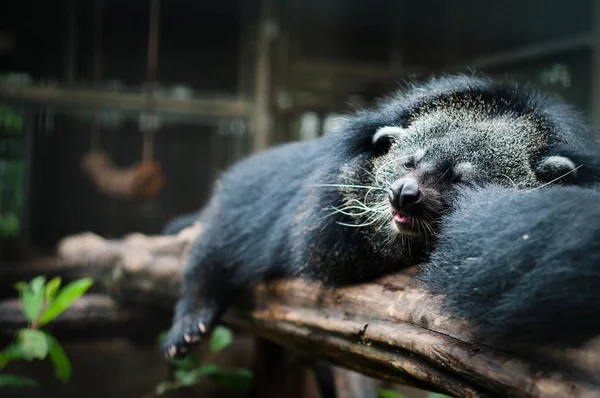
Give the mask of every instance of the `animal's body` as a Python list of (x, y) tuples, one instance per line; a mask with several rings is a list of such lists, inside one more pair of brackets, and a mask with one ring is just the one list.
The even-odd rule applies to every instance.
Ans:
[(177, 356), (207, 333), (236, 295), (256, 282), (275, 277), (300, 276), (333, 285), (363, 282), (386, 273), (423, 261), (434, 240), (441, 216), (450, 209), (461, 186), (492, 183), (517, 189), (538, 187), (557, 179), (564, 183), (584, 184), (598, 180), (600, 169), (589, 127), (580, 116), (558, 101), (522, 90), (511, 84), (498, 84), (486, 79), (456, 77), (433, 80), (386, 99), (373, 109), (350, 115), (339, 131), (311, 141), (283, 145), (245, 159), (225, 172), (215, 186), (212, 197), (199, 216), (205, 228), (192, 249), (173, 325), (163, 347), (168, 356)]
[(529, 192), (494, 186), (466, 188), (457, 198), (455, 207), (442, 221), (437, 245), (418, 277), (426, 288), (437, 294), (444, 294), (443, 306), (446, 312), (469, 319), (482, 337), (515, 340), (521, 342), (579, 344), (600, 333), (600, 223), (600, 190), (593, 188), (571, 187), (550, 187)]

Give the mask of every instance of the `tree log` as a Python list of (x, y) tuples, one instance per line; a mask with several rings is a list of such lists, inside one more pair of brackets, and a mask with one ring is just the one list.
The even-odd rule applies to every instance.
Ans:
[[(443, 392), (459, 397), (510, 396), (515, 397), (600, 397), (600, 338), (578, 349), (522, 346), (517, 342), (481, 341), (475, 337), (468, 322), (445, 315), (440, 310), (438, 300), (416, 286), (413, 268), (369, 283), (337, 289), (331, 289), (301, 280), (283, 280), (260, 284), (226, 314), (225, 322), (245, 328), (264, 338), (373, 377)], [(81, 266), (72, 260), (46, 262), (44, 267), (34, 264), (29, 267), (9, 267), (10, 273), (0, 269), (0, 286), (27, 278), (44, 268), (43, 274), (71, 277), (86, 274), (96, 279), (99, 288), (119, 303), (105, 301), (109, 314), (103, 314), (103, 321), (122, 325), (128, 311), (131, 322), (150, 322), (149, 314), (171, 310), (177, 297), (182, 270), (181, 253), (177, 260), (167, 261), (167, 251), (153, 250), (153, 261), (126, 262), (120, 254), (107, 257), (111, 261), (95, 261)], [(70, 309), (55, 321), (90, 323), (90, 312), (84, 313), (82, 305)], [(11, 303), (0, 303), (0, 329), (8, 330), (18, 322), (16, 312), (6, 310)], [(148, 245), (157, 245), (157, 241), (147, 240)], [(182, 235), (171, 240), (184, 239)]]

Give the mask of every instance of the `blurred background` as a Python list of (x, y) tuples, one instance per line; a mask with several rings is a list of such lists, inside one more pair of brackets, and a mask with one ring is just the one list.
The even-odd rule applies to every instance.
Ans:
[[(433, 74), (477, 71), (493, 77), (507, 77), (559, 94), (600, 126), (600, 0), (411, 1), (407, 0), (70, 0), (2, 0), (0, 10), (0, 261), (13, 265), (52, 254), (60, 238), (88, 230), (111, 239), (132, 232), (157, 235), (171, 217), (198, 210), (210, 195), (211, 183), (222, 169), (244, 156), (282, 142), (310, 139), (330, 131), (341, 115), (403, 86), (408, 79), (425, 79)], [(164, 375), (165, 367), (155, 346), (134, 344), (126, 338), (64, 344), (78, 370), (68, 387), (55, 382), (51, 371), (40, 365), (36, 375), (45, 379), (44, 391), (29, 393), (38, 396), (113, 396), (142, 396)]]

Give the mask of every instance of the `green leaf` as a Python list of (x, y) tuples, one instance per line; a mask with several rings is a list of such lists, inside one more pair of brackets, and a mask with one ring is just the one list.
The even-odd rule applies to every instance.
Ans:
[(31, 281), (27, 286), (23, 287), (23, 285), (19, 284), (22, 305), (25, 316), (32, 322), (36, 321), (39, 317), (43, 305), (45, 277), (41, 276), (38, 276)]
[(407, 398), (405, 395), (400, 393), (393, 390), (385, 389), (379, 389), (378, 392), (378, 397), (381, 398)]
[(48, 344), (45, 333), (39, 330), (27, 329), (23, 329), (19, 331), (19, 341), (21, 353), (23, 358), (29, 361), (33, 359), (44, 359), (48, 353)]
[(48, 342), (49, 348), (48, 352), (55, 369), (57, 378), (64, 383), (68, 382), (70, 378), (72, 368), (69, 360), (64, 350), (57, 340), (54, 337), (47, 333), (45, 333)]
[(185, 386), (190, 386), (196, 384), (200, 375), (197, 371), (191, 370), (178, 370), (174, 372), (175, 376), (175, 377), (180, 384), (180, 385)]
[(55, 277), (46, 284), (45, 295), (45, 297), (46, 301), (50, 301), (53, 299), (57, 292), (61, 284), (61, 278), (59, 277)]
[(15, 283), (14, 287), (15, 287), (16, 291), (17, 290), (22, 294), (27, 287), (28, 286), (26, 282), (22, 281), (19, 282)]
[(243, 391), (250, 388), (253, 377), (253, 373), (246, 369), (232, 369), (234, 370), (223, 369), (214, 364), (206, 364), (197, 369), (189, 370), (178, 370), (175, 372), (175, 376), (181, 386), (190, 386), (196, 384), (199, 380), (199, 376), (205, 376), (221, 387)]
[(221, 368), (217, 365), (213, 364), (206, 364), (196, 370), (200, 375), (205, 376), (209, 376), (214, 375), (220, 372)]
[(232, 333), (230, 329), (222, 326), (217, 326), (213, 331), (211, 336), (210, 343), (210, 349), (214, 354), (221, 351), (232, 343), (233, 339)]
[(23, 354), (19, 344), (15, 342), (5, 348), (0, 354), (0, 369), (7, 365), (9, 362), (23, 358)]
[(62, 289), (58, 293), (55, 299), (43, 315), (40, 322), (40, 326), (44, 325), (55, 318), (68, 308), (70, 305), (82, 295), (92, 286), (93, 282), (91, 278), (85, 278), (73, 282), (69, 284)]
[(225, 388), (240, 391), (246, 391), (250, 389), (253, 378), (253, 373), (246, 369), (221, 369), (217, 372), (206, 376), (219, 386)]
[(453, 398), (453, 397), (443, 394), (431, 392), (429, 392), (427, 396), (427, 398)]
[(39, 385), (35, 380), (28, 378), (14, 375), (10, 374), (0, 374), (0, 387), (33, 387)]
[(164, 381), (160, 383), (155, 387), (155, 394), (158, 396), (163, 395), (167, 392), (171, 390), (177, 389), (177, 385), (175, 383), (168, 381)]
[(185, 370), (189, 370), (193, 369), (197, 367), (199, 362), (198, 357), (198, 356), (193, 353), (191, 353), (180, 359), (169, 359), (169, 362), (176, 366), (179, 369)]

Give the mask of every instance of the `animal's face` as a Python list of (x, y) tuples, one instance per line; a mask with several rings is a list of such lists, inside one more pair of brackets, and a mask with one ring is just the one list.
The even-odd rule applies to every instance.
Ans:
[(345, 194), (346, 202), (342, 209), (356, 221), (356, 225), (374, 227), (374, 240), (387, 242), (391, 239), (402, 238), (414, 238), (426, 240), (435, 233), (439, 216), (451, 206), (458, 186), (465, 184), (493, 183), (519, 189), (537, 187), (563, 175), (576, 172), (576, 166), (567, 158), (559, 156), (543, 157), (547, 147), (544, 131), (540, 131), (539, 127), (525, 118), (510, 117), (484, 118), (475, 113), (439, 110), (417, 119), (409, 127), (379, 126), (373, 137), (373, 143), (380, 153), (365, 168), (359, 180), (366, 188), (350, 190)]

